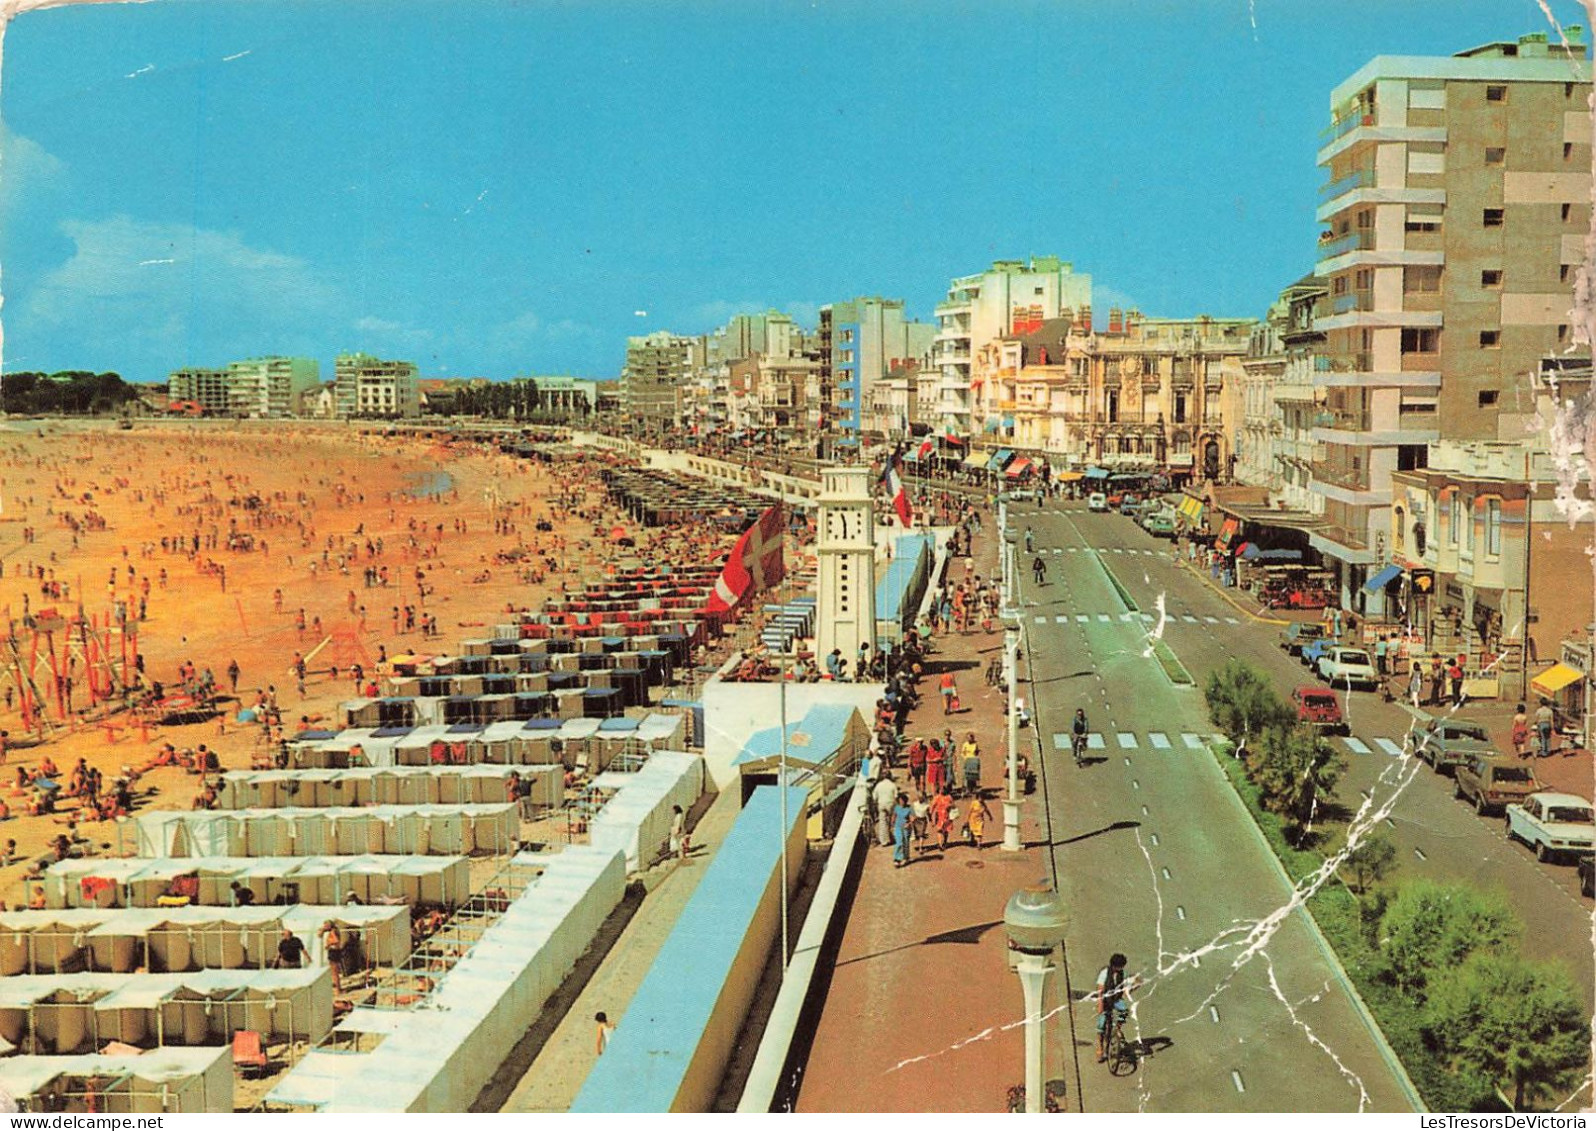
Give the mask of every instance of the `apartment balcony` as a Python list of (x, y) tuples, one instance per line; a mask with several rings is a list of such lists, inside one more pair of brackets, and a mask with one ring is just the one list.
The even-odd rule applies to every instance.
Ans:
[[(1358, 352), (1349, 354), (1318, 355), (1314, 357), (1313, 389), (1349, 387), (1369, 388), (1374, 387), (1439, 388), (1440, 380), (1438, 353), (1404, 355), (1404, 368), (1398, 371), (1376, 372), (1371, 352)], [(1412, 369), (1407, 368), (1408, 357), (1417, 359)]]
[(1440, 310), (1392, 309), (1371, 309), (1372, 302), (1364, 292), (1355, 292), (1350, 295), (1336, 296), (1332, 306), (1332, 314), (1316, 322), (1316, 329), (1326, 333), (1337, 330), (1361, 328), (1441, 328), (1444, 314)]
[(1319, 188), (1320, 207), (1340, 208), (1334, 202), (1354, 191), (1375, 186), (1377, 177), (1372, 167), (1357, 170), (1347, 175), (1330, 181)]
[(1405, 142), (1444, 143), (1448, 136), (1444, 126), (1378, 125), (1373, 114), (1347, 116), (1334, 122), (1324, 136), (1316, 158), (1318, 164), (1327, 165), (1337, 156), (1363, 145), (1378, 142)]
[(1325, 540), (1353, 550), (1361, 551), (1369, 549), (1366, 534), (1333, 524), (1329, 524), (1316, 528), (1314, 533)]
[(1319, 263), (1322, 263), (1353, 251), (1369, 249), (1375, 247), (1375, 232), (1371, 229), (1361, 229), (1331, 240), (1323, 241), (1318, 246)]
[(1332, 297), (1332, 314), (1337, 315), (1343, 314), (1353, 311), (1372, 311), (1374, 307), (1372, 291), (1354, 291)]

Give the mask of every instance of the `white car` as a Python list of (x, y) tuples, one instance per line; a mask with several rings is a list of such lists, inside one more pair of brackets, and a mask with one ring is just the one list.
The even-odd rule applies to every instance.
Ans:
[(1345, 647), (1331, 647), (1323, 651), (1317, 662), (1317, 671), (1321, 678), (1335, 686), (1358, 686), (1373, 688), (1379, 685), (1379, 677), (1367, 652), (1359, 648)]
[(1091, 493), (1088, 498), (1088, 507), (1089, 511), (1098, 512), (1106, 512), (1108, 508), (1106, 495), (1102, 493)]
[(1546, 861), (1555, 856), (1591, 854), (1596, 840), (1596, 813), (1591, 803), (1574, 795), (1552, 792), (1540, 792), (1531, 795), (1521, 804), (1511, 804), (1506, 807), (1505, 828), (1507, 838), (1520, 840), (1535, 850), (1538, 859)]

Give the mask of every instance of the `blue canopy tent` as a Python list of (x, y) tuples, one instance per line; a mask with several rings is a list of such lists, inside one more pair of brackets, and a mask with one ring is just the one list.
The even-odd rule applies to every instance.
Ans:
[(1371, 577), (1365, 584), (1363, 588), (1367, 591), (1372, 593), (1382, 590), (1403, 573), (1402, 567), (1395, 565), (1387, 565)]

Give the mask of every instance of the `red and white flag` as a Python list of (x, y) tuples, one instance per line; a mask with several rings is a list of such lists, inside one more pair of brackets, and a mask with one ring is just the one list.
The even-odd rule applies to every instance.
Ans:
[(733, 547), (706, 605), (706, 612), (723, 613), (739, 607), (752, 593), (778, 585), (784, 577), (783, 539), (785, 527), (785, 508), (779, 504), (765, 510), (757, 521), (744, 532)]
[(917, 460), (924, 461), (935, 450), (935, 443), (934, 439), (927, 438), (921, 444), (917, 452)]
[(888, 496), (902, 526), (908, 530), (912, 524), (912, 511), (908, 494), (899, 471), (899, 460), (895, 453), (888, 456), (882, 478)]

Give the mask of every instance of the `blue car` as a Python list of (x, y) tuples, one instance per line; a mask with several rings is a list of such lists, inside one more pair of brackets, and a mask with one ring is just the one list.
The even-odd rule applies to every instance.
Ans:
[(1327, 637), (1321, 637), (1303, 645), (1299, 654), (1299, 659), (1311, 670), (1317, 671), (1319, 658), (1330, 648), (1338, 645), (1338, 641)]

